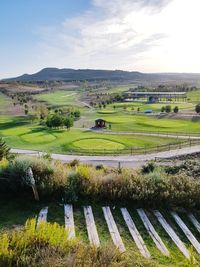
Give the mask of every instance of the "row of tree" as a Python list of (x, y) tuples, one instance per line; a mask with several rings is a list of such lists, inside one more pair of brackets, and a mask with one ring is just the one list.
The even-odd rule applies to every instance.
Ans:
[[(167, 106), (162, 106), (161, 111), (162, 112), (170, 113), (172, 110), (172, 109), (171, 105), (165, 105)], [(180, 112), (179, 111), (179, 107), (177, 106), (176, 106), (173, 108), (173, 112), (176, 113)]]
[[(172, 111), (172, 107), (169, 105), (165, 106), (164, 105), (161, 109), (161, 113), (162, 112), (170, 113)], [(195, 106), (195, 110), (197, 114), (200, 114), (200, 104), (198, 104)], [(179, 111), (179, 107), (177, 106), (176, 106), (173, 108), (173, 112), (176, 113), (180, 112)]]
[(70, 115), (66, 116), (56, 113), (57, 114), (50, 115), (47, 117), (46, 124), (49, 128), (60, 128), (67, 127), (65, 128), (69, 129), (73, 126), (74, 122), (74, 116)]

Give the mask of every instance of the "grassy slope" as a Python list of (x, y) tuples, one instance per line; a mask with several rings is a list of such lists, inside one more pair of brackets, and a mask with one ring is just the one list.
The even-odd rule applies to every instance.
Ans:
[[(140, 254), (130, 234), (121, 214), (120, 209), (121, 206), (116, 203), (112, 205), (108, 203), (102, 203), (80, 202), (73, 206), (74, 210), (75, 230), (76, 234), (80, 240), (89, 243), (82, 206), (85, 205), (92, 205), (95, 220), (101, 243), (112, 242), (102, 211), (102, 206), (106, 204), (110, 205), (111, 209), (114, 205), (115, 207), (112, 211), (113, 215), (118, 227), (128, 254), (136, 259), (140, 256)], [(10, 229), (15, 225), (23, 225), (27, 218), (31, 218), (37, 216), (41, 208), (45, 206), (49, 206), (48, 221), (60, 223), (59, 224), (64, 226), (64, 217), (63, 206), (57, 203), (42, 202), (36, 203), (30, 200), (25, 202), (19, 198), (14, 200), (10, 199), (5, 200), (0, 199), (0, 231), (4, 229)], [(141, 220), (136, 212), (135, 208), (132, 206), (125, 205), (128, 209), (130, 213), (152, 256), (152, 262), (156, 262), (162, 264), (162, 266), (182, 266), (181, 264), (185, 259), (178, 249), (159, 224), (151, 211), (147, 211), (149, 217), (155, 228), (170, 251), (170, 257), (164, 257), (159, 251), (154, 244), (144, 227)], [(192, 247), (189, 242), (180, 229), (179, 229), (168, 211), (162, 210), (163, 214), (167, 220), (171, 224), (188, 248)], [(188, 220), (186, 216), (182, 214), (179, 214), (195, 235), (200, 242), (200, 236)], [(195, 212), (195, 216), (200, 220), (200, 214)]]

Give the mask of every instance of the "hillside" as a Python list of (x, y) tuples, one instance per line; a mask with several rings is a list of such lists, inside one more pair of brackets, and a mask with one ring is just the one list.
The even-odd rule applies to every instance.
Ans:
[(65, 68), (67, 69), (49, 68), (45, 68), (38, 72), (33, 74), (25, 74), (21, 76), (12, 78), (6, 80), (11, 80), (29, 82), (43, 81), (47, 80), (52, 81), (58, 80), (63, 81), (73, 81), (77, 80), (82, 81), (86, 80), (90, 81), (99, 80), (122, 81), (131, 81), (136, 83), (144, 82), (142, 83), (149, 82), (153, 82), (157, 83), (164, 82), (174, 82), (181, 83), (185, 82), (192, 83), (200, 83), (200, 74), (190, 74), (172, 73), (150, 74), (152, 73), (147, 74), (134, 71), (132, 72), (125, 71), (119, 70), (104, 70), (82, 69), (73, 69)]

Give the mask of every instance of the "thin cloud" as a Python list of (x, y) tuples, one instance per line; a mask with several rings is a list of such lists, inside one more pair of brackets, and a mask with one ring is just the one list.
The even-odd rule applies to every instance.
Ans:
[[(43, 51), (43, 57), (40, 52), (40, 57), (43, 61), (52, 66), (64, 67), (87, 68), (92, 68), (127, 69), (131, 70), (136, 69), (143, 71), (171, 71), (188, 66), (182, 64), (182, 54), (183, 50), (188, 56), (195, 57), (197, 49), (193, 50), (193, 54), (191, 55), (191, 43), (188, 47), (189, 40), (184, 37), (189, 34), (190, 38), (196, 38), (196, 48), (200, 41), (195, 34), (193, 16), (186, 21), (185, 16), (189, 12), (195, 12), (200, 6), (196, 0), (187, 0), (185, 1), (177, 0), (92, 0), (92, 7), (83, 14), (71, 19), (67, 19), (58, 27), (41, 28), (39, 32), (41, 40), (39, 47), (40, 51)], [(193, 26), (193, 31), (191, 32), (191, 26)], [(182, 26), (187, 32), (182, 30)], [(184, 49), (190, 49), (188, 52)], [(198, 66), (196, 62), (195, 68)], [(198, 16), (196, 19), (199, 22)]]

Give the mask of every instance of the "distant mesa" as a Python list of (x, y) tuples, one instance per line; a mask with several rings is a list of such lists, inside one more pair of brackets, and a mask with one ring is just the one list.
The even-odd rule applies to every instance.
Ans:
[(18, 77), (6, 79), (3, 81), (10, 81), (33, 82), (42, 82), (47, 80), (50, 81), (63, 81), (67, 82), (80, 81), (107, 81), (105, 80), (119, 82), (121, 81), (138, 83), (143, 82), (156, 82), (160, 83), (171, 82), (183, 82), (200, 81), (200, 74), (178, 73), (143, 73), (135, 71), (111, 70), (82, 69), (77, 69), (65, 68), (61, 69), (52, 67), (48, 67), (50, 68), (45, 68), (38, 72), (33, 74), (24, 74)]

